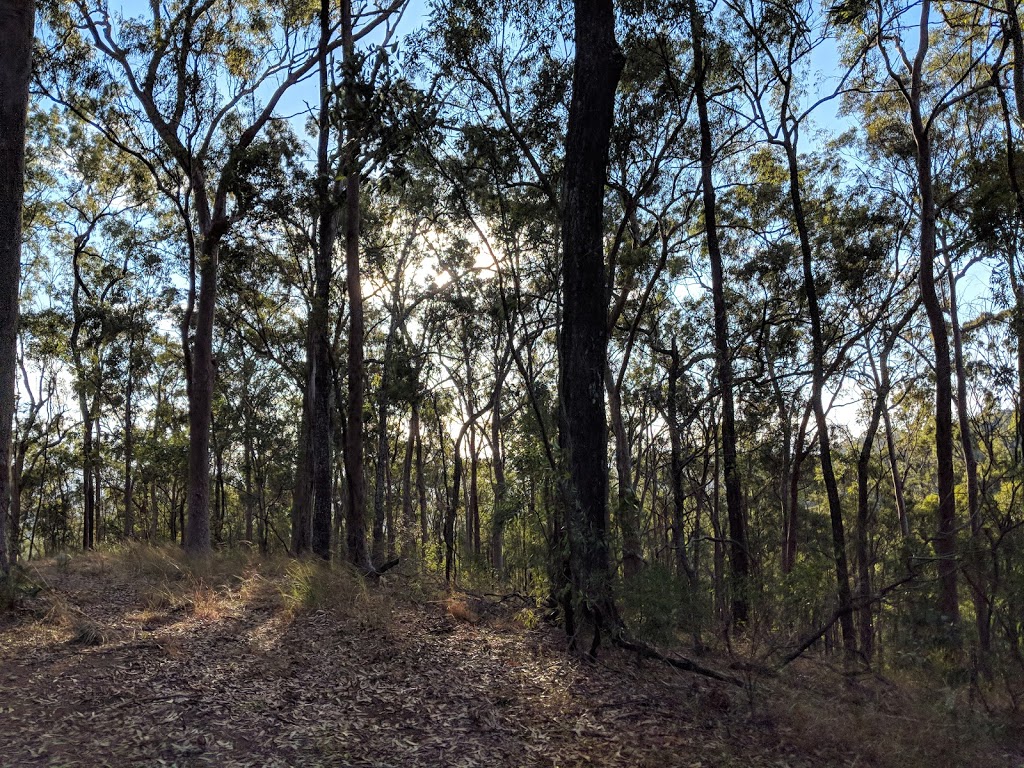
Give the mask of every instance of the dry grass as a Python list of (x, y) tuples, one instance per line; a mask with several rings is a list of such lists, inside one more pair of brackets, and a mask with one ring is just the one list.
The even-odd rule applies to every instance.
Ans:
[(385, 631), (389, 628), (394, 608), (391, 595), (387, 588), (370, 589), (365, 579), (344, 567), (333, 567), (315, 559), (290, 561), (280, 582), (279, 593), (287, 610), (293, 613), (316, 611), (324, 611), (333, 615), (336, 619), (353, 622), (362, 628)]
[[(16, 630), (0, 636), (0, 659), (22, 666), (26, 682), (10, 690), (47, 692), (55, 677), (38, 660), (53, 658), (53, 670), (77, 662), (115, 704), (148, 688), (148, 681), (166, 673), (171, 694), (198, 699), (220, 673), (226, 696), (253, 682), (240, 723), (262, 735), (278, 726), (252, 720), (251, 711), (286, 712), (298, 699), (291, 695), (267, 704), (276, 687), (294, 684), (305, 695), (324, 683), (322, 677), (296, 682), (299, 673), (328, 663), (340, 688), (336, 700), (352, 707), (351, 679), (369, 675), (366, 691), (382, 686), (378, 709), (359, 710), (364, 722), (378, 723), (399, 700), (387, 686), (407, 696), (452, 687), (453, 695), (436, 705), (445, 718), (463, 704), (473, 713), (452, 726), (475, 738), (497, 738), (528, 721), (561, 749), (590, 748), (594, 765), (845, 765), (915, 768), (1022, 766), (1024, 724), (990, 712), (965, 689), (946, 689), (909, 673), (885, 678), (866, 674), (854, 679), (813, 657), (798, 660), (778, 678), (752, 678), (750, 695), (605, 649), (598, 665), (581, 665), (565, 654), (561, 632), (540, 622), (536, 609), (445, 590), (442, 583), (396, 570), (383, 579), (368, 580), (346, 568), (313, 560), (261, 559), (245, 553), (190, 562), (177, 548), (135, 546), (39, 564), (37, 581), (45, 590), (14, 618)], [(67, 695), (80, 695), (91, 713), (95, 696), (73, 677), (63, 677)], [(403, 726), (431, 716), (428, 697), (402, 716)], [(516, 747), (507, 761), (476, 764), (541, 765)], [(616, 760), (609, 735), (634, 752)], [(710, 654), (704, 662), (724, 669), (732, 657)], [(140, 679), (136, 682), (105, 667), (116, 663)], [(508, 707), (507, 724), (487, 708)], [(181, 687), (182, 670), (191, 671), (192, 687)], [(167, 664), (141, 663), (153, 652)], [(168, 705), (154, 698), (154, 718)], [(429, 723), (428, 733), (439, 733), (438, 721)], [(559, 755), (546, 746), (537, 754)], [(238, 665), (252, 670), (238, 677)], [(506, 687), (499, 696), (494, 681)]]

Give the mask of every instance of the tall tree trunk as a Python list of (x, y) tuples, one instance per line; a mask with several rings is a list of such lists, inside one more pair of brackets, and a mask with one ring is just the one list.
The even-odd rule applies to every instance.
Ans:
[(812, 379), (811, 402), (814, 415), (818, 440), (820, 465), (829, 508), (840, 617), (845, 653), (849, 661), (856, 656), (857, 645), (852, 608), (852, 600), (843, 516), (837, 480), (832, 460), (830, 435), (822, 398), (825, 381), (824, 370), (824, 344), (819, 303), (813, 267), (813, 258), (807, 222), (803, 207), (795, 135), (795, 126), (786, 130), (784, 142), (788, 161), (791, 205), (800, 243), (805, 294), (807, 299), (812, 341)]
[(728, 337), (728, 309), (725, 297), (723, 264), (717, 228), (717, 203), (713, 177), (714, 149), (707, 104), (703, 17), (698, 10), (696, 0), (689, 0), (689, 11), (692, 43), (694, 51), (695, 89), (700, 130), (701, 183), (704, 209), (705, 233), (712, 275), (717, 376), (722, 400), (722, 450), (727, 513), (729, 528), (729, 547), (731, 578), (731, 616), (734, 624), (743, 626), (749, 619), (750, 559), (747, 539), (742, 486), (737, 458), (733, 372)]
[(468, 500), (470, 527), (467, 533), (467, 539), (471, 545), (473, 554), (478, 557), (481, 553), (481, 539), (479, 505), (479, 450), (476, 435), (475, 426), (470, 432), (470, 476)]
[[(560, 445), (567, 470), (562, 493), (566, 509), (571, 585), (577, 603), (590, 615), (596, 629), (590, 653), (596, 652), (602, 627), (616, 632), (619, 621), (613, 602), (607, 536), (607, 427), (602, 383), (607, 362), (607, 305), (608, 289), (603, 247), (603, 198), (616, 91), (624, 60), (615, 38), (615, 14), (612, 0), (575, 0), (575, 57), (565, 150), (562, 225), (563, 266), (562, 271), (563, 316), (559, 342)], [(575, 632), (574, 605), (570, 605), (566, 617), (567, 631)]]
[(35, 6), (33, 0), (0, 0), (0, 94), (0, 195), (0, 579), (9, 573), (8, 543), (8, 517), (11, 498), (10, 477), (13, 421), (15, 406), (15, 372), (17, 367), (18, 299), (22, 242), (22, 216), (24, 193), (25, 143)]
[[(350, 323), (348, 345), (348, 401), (345, 458), (349, 501), (347, 511), (346, 531), (348, 560), (356, 568), (368, 571), (373, 569), (367, 550), (365, 525), (366, 505), (363, 440), (363, 411), (365, 395), (365, 378), (363, 349), (365, 333), (359, 250), (360, 204), (360, 172), (358, 166), (358, 141), (353, 118), (345, 130), (344, 169), (346, 176), (346, 213), (345, 217), (347, 289), (350, 311)], [(342, 30), (346, 83), (345, 93), (348, 112), (354, 116), (358, 107), (355, 85), (355, 54), (351, 0), (342, 0)]]
[(250, 547), (253, 543), (254, 525), (253, 465), (253, 439), (252, 408), (247, 396), (243, 404), (243, 446), (244, 518), (245, 540)]
[(83, 550), (92, 550), (95, 543), (95, 522), (96, 518), (94, 478), (93, 465), (94, 460), (93, 423), (87, 399), (82, 394), (79, 398), (82, 418), (83, 458), (82, 472), (83, 484)]
[(937, 207), (933, 185), (932, 138), (931, 130), (934, 114), (926, 115), (924, 108), (926, 103), (925, 66), (930, 43), (931, 0), (922, 0), (919, 13), (917, 50), (911, 61), (904, 57), (910, 71), (909, 89), (902, 79), (898, 84), (907, 102), (912, 133), (916, 147), (916, 165), (920, 212), (918, 277), (921, 297), (929, 323), (934, 352), (935, 394), (934, 403), (935, 449), (938, 499), (936, 519), (936, 532), (932, 539), (938, 566), (938, 610), (946, 627), (946, 642), (952, 650), (960, 646), (959, 628), (958, 567), (956, 556), (956, 512), (952, 414), (951, 356), (944, 312), (936, 287), (937, 234), (936, 229)]
[[(195, 333), (190, 356), (191, 378), (188, 389), (189, 433), (188, 474), (188, 512), (183, 541), (184, 550), (191, 556), (205, 556), (211, 551), (210, 520), (210, 450), (214, 378), (213, 335), (215, 316), (219, 251), (219, 237), (212, 234), (212, 224), (208, 222), (201, 230), (199, 257), (199, 286)], [(203, 184), (196, 184), (197, 189), (204, 189)]]
[(314, 297), (310, 316), (313, 370), (310, 379), (313, 390), (311, 394), (310, 453), (313, 503), (312, 508), (311, 547), (314, 554), (327, 561), (331, 555), (332, 484), (331, 389), (333, 378), (330, 357), (329, 308), (333, 253), (338, 227), (338, 211), (332, 170), (329, 158), (330, 122), (329, 58), (328, 54), (331, 32), (331, 0), (321, 0), (320, 9), (319, 72), (320, 102), (318, 122), (319, 131), (317, 153), (318, 237), (314, 269), (315, 274)]
[(971, 549), (966, 567), (966, 576), (970, 585), (978, 636), (978, 667), (987, 675), (991, 669), (991, 615), (990, 604), (987, 598), (987, 577), (984, 566), (987, 543), (982, 529), (978, 469), (971, 431), (971, 424), (967, 403), (967, 381), (961, 328), (958, 312), (957, 282), (948, 248), (944, 242), (944, 252), (949, 292), (949, 312), (952, 335), (957, 394), (956, 399), (961, 445), (964, 454), (968, 496), (968, 515), (971, 537)]
[[(870, 600), (871, 588), (871, 564), (869, 530), (871, 521), (869, 493), (869, 475), (871, 458), (883, 410), (887, 407), (888, 391), (880, 387), (876, 393), (857, 460), (857, 520), (856, 537), (857, 599), (858, 603), (857, 614), (860, 651), (865, 663), (870, 664), (874, 651), (874, 630)], [(888, 354), (888, 349), (882, 349), (883, 356)]]
[(129, 340), (127, 366), (127, 379), (125, 391), (124, 460), (124, 538), (130, 541), (134, 536), (133, 477), (134, 446), (133, 403), (134, 377), (132, 362), (134, 343), (134, 331)]
[(928, 319), (933, 341), (936, 386), (935, 395), (935, 445), (938, 493), (937, 528), (933, 544), (938, 561), (939, 593), (938, 608), (950, 631), (949, 642), (955, 646), (959, 644), (958, 566), (956, 556), (956, 514), (952, 419), (951, 359), (945, 318), (935, 281), (936, 235), (936, 206), (933, 188), (931, 142), (930, 132), (920, 114), (920, 84), (917, 82), (917, 98), (912, 104), (912, 121), (917, 147), (917, 164), (921, 214), (919, 280), (922, 300)]

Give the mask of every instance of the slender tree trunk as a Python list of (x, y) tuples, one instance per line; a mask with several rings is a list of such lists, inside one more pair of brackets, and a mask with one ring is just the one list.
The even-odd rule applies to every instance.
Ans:
[(384, 350), (381, 381), (377, 397), (377, 450), (375, 470), (374, 506), (372, 549), (374, 563), (380, 563), (385, 559), (386, 553), (385, 527), (386, 513), (386, 483), (389, 453), (388, 420), (391, 360), (393, 352), (394, 335), (398, 331), (394, 317), (390, 324)]
[(938, 487), (937, 529), (933, 544), (938, 561), (939, 591), (938, 608), (950, 631), (950, 644), (959, 646), (958, 564), (956, 557), (956, 524), (955, 479), (953, 453), (951, 368), (950, 350), (944, 313), (936, 288), (935, 277), (936, 237), (936, 205), (934, 197), (932, 173), (931, 136), (920, 114), (920, 91), (918, 97), (911, 106), (912, 122), (916, 141), (919, 191), (921, 197), (920, 250), (919, 280), (922, 300), (928, 319), (933, 341), (936, 385), (935, 398), (935, 445)]
[(680, 359), (677, 342), (673, 336), (668, 382), (667, 424), (670, 438), (670, 484), (672, 499), (672, 541), (677, 577), (686, 579), (694, 586), (696, 573), (688, 561), (686, 544), (683, 479), (682, 443), (678, 420), (678, 380), (681, 376)]
[(731, 612), (733, 624), (741, 626), (749, 620), (750, 558), (747, 540), (742, 485), (737, 458), (733, 372), (728, 337), (728, 309), (725, 297), (723, 264), (717, 228), (717, 204), (713, 176), (714, 149), (707, 105), (706, 80), (706, 64), (703, 46), (704, 31), (703, 20), (695, 0), (690, 0), (689, 13), (695, 65), (695, 91), (700, 129), (700, 154), (705, 233), (711, 268), (718, 383), (721, 391), (722, 407), (722, 443), (724, 476), (730, 544), (729, 548), (732, 598)]
[(253, 543), (254, 527), (253, 463), (253, 429), (251, 407), (247, 398), (243, 406), (243, 451), (244, 515), (245, 540), (250, 547)]
[[(856, 541), (857, 589), (857, 615), (861, 657), (870, 665), (874, 652), (874, 630), (870, 600), (871, 590), (871, 565), (869, 531), (871, 522), (869, 492), (869, 479), (870, 463), (882, 413), (887, 404), (888, 391), (880, 387), (876, 392), (857, 462), (857, 481), (858, 495)], [(888, 354), (887, 348), (882, 354)]]
[[(20, 556), (22, 519), (22, 498), (24, 467), (28, 445), (24, 443), (18, 446), (16, 450), (11, 474), (10, 531), (9, 561), (13, 564), (19, 563)], [(41, 478), (36, 516), (37, 522), (43, 497)], [(43, 468), (45, 472), (47, 447), (44, 443), (43, 454)], [(35, 521), (33, 527), (33, 533), (35, 528)]]
[(132, 361), (134, 346), (134, 334), (129, 340), (129, 347), (127, 365), (127, 379), (125, 392), (124, 461), (124, 538), (128, 540), (134, 538), (133, 473), (134, 449), (133, 401), (134, 379)]
[(414, 398), (411, 408), (408, 437), (403, 461), (402, 476), (402, 533), (401, 554), (403, 558), (411, 558), (415, 551), (415, 534), (416, 522), (413, 499), (412, 474), (414, 456), (419, 435), (419, 411), (417, 402)]
[(310, 376), (307, 380), (307, 389), (303, 396), (302, 411), (298, 439), (296, 468), (292, 499), (291, 522), (292, 526), (291, 537), (291, 553), (298, 557), (310, 551), (312, 532), (312, 515), (311, 502), (313, 494), (310, 455), (311, 432), (310, 395), (313, 387)]
[(971, 549), (966, 567), (966, 576), (970, 585), (978, 636), (978, 666), (987, 676), (991, 670), (991, 612), (986, 593), (988, 580), (984, 566), (987, 544), (982, 528), (977, 460), (972, 439), (970, 418), (967, 405), (967, 381), (961, 327), (959, 320), (956, 278), (948, 249), (944, 247), (945, 262), (949, 292), (949, 314), (953, 341), (954, 363), (957, 386), (956, 403), (962, 449), (964, 453), (968, 496), (968, 517), (971, 535)]
[(11, 500), (10, 478), (13, 422), (15, 407), (15, 373), (17, 366), (18, 300), (22, 243), (22, 217), (24, 193), (25, 143), (35, 6), (33, 0), (0, 0), (0, 94), (0, 185), (0, 580), (9, 573), (8, 543), (8, 517)]
[(83, 484), (83, 549), (87, 551), (93, 549), (95, 542), (95, 522), (96, 518), (93, 464), (94, 460), (93, 423), (87, 399), (82, 394), (79, 398), (82, 418), (83, 458), (82, 472)]
[(504, 534), (510, 514), (507, 499), (507, 481), (505, 471), (505, 460), (501, 442), (502, 398), (503, 382), (500, 377), (496, 380), (491, 423), (491, 433), (492, 467), (495, 482), (494, 491), (494, 507), (492, 513), (492, 524), (490, 540), (490, 550), (491, 564), (500, 579), (504, 574)]
[(622, 553), (623, 577), (628, 580), (635, 576), (641, 571), (643, 564), (642, 548), (640, 540), (640, 507), (633, 481), (633, 470), (630, 444), (622, 412), (621, 398), (612, 373), (610, 365), (606, 365), (604, 375), (608, 404), (608, 411), (615, 443), (615, 460), (617, 480), (617, 505), (616, 514), (622, 539)]
[(812, 382), (811, 401), (818, 439), (820, 466), (829, 506), (833, 551), (836, 574), (841, 626), (846, 657), (850, 661), (856, 656), (857, 640), (855, 632), (844, 524), (838, 485), (832, 460), (830, 435), (822, 399), (824, 384), (824, 344), (811, 247), (800, 187), (799, 169), (795, 143), (791, 133), (787, 133), (785, 141), (789, 171), (790, 193), (793, 215), (799, 235), (804, 283), (811, 329), (812, 349)]
[[(418, 428), (417, 430), (415, 455), (416, 471), (416, 484), (419, 507), (421, 556), (425, 556), (427, 544), (429, 539), (426, 478), (424, 472), (422, 437)], [(417, 415), (419, 415), (418, 402), (414, 402), (413, 407)], [(419, 428), (419, 418), (416, 423)]]
[(470, 475), (468, 507), (471, 524), (467, 537), (471, 544), (474, 556), (479, 557), (481, 553), (481, 538), (479, 504), (479, 449), (477, 444), (475, 427), (471, 430), (470, 443)]
[(809, 453), (810, 448), (805, 448), (806, 437), (812, 408), (809, 403), (805, 408), (793, 447), (793, 457), (790, 470), (789, 485), (788, 519), (785, 528), (785, 560), (791, 571), (795, 564), (798, 548), (799, 504), (799, 494), (802, 469), (803, 462)]
[[(616, 89), (625, 59), (615, 39), (615, 14), (612, 0), (574, 0), (575, 57), (565, 150), (562, 225), (562, 287), (563, 309), (559, 346), (560, 445), (567, 470), (563, 491), (566, 510), (572, 587), (577, 601), (594, 622), (595, 634), (590, 653), (596, 653), (602, 627), (617, 633), (619, 621), (612, 597), (607, 534), (607, 427), (602, 383), (607, 362), (607, 308), (608, 288), (603, 249), (603, 199)], [(575, 633), (575, 625), (568, 607), (567, 630)], [(569, 640), (575, 646), (574, 633)]]

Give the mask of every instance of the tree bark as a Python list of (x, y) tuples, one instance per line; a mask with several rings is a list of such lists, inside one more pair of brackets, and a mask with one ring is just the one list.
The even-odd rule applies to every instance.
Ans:
[(733, 624), (741, 626), (749, 620), (750, 559), (747, 539), (742, 484), (737, 458), (733, 372), (728, 337), (728, 307), (725, 299), (723, 262), (717, 229), (717, 203), (713, 177), (713, 144), (706, 89), (706, 63), (704, 51), (704, 24), (695, 0), (690, 0), (689, 7), (691, 34), (694, 53), (695, 87), (700, 133), (701, 180), (705, 225), (705, 235), (711, 266), (717, 377), (722, 399), (722, 426), (721, 433), (724, 477), (729, 534), (729, 555), (731, 582), (731, 613)]
[(491, 435), (490, 440), (492, 456), (492, 469), (494, 476), (494, 504), (492, 514), (490, 544), (491, 565), (500, 578), (504, 576), (504, 532), (510, 516), (507, 499), (507, 481), (505, 471), (505, 461), (501, 441), (502, 430), (501, 425), (502, 415), (501, 404), (504, 381), (502, 375), (496, 379), (491, 422)]
[(419, 436), (419, 414), (418, 401), (414, 399), (412, 403), (409, 424), (409, 430), (403, 462), (402, 475), (402, 533), (401, 554), (403, 558), (412, 557), (415, 552), (415, 536), (416, 522), (413, 499), (412, 474), (414, 454)]
[(951, 645), (959, 645), (958, 637), (960, 613), (958, 595), (958, 566), (956, 556), (956, 524), (955, 480), (953, 453), (951, 366), (949, 343), (943, 308), (936, 289), (935, 276), (936, 236), (936, 206), (933, 187), (930, 133), (920, 114), (920, 89), (911, 109), (914, 134), (917, 144), (917, 163), (921, 218), (920, 229), (920, 264), (919, 279), (922, 300), (930, 326), (933, 342), (936, 385), (934, 405), (935, 419), (935, 447), (938, 491), (937, 528), (933, 544), (938, 561), (939, 591), (938, 608), (949, 628)]
[(298, 557), (310, 551), (312, 518), (311, 512), (312, 486), (312, 477), (310, 455), (311, 431), (310, 396), (312, 388), (311, 377), (307, 377), (307, 387), (303, 397), (301, 418), (299, 430), (294, 484), (292, 495), (291, 526), (291, 553)]
[[(348, 495), (346, 530), (348, 561), (359, 570), (370, 571), (373, 567), (367, 550), (365, 525), (366, 509), (363, 439), (363, 411), (365, 396), (365, 376), (363, 350), (365, 333), (359, 250), (360, 204), (360, 174), (357, 166), (358, 144), (352, 119), (350, 120), (345, 138), (344, 163), (346, 195), (345, 211), (346, 269), (350, 319), (348, 346), (348, 399), (345, 455)], [(350, 115), (354, 115), (358, 105), (355, 90), (355, 56), (351, 0), (342, 0), (342, 23), (343, 49), (346, 77), (346, 102)]]
[(329, 316), (330, 287), (333, 268), (332, 259), (338, 226), (338, 209), (331, 165), (329, 159), (330, 125), (330, 96), (328, 76), (328, 50), (331, 33), (331, 0), (320, 0), (319, 82), (320, 92), (319, 131), (317, 153), (318, 237), (314, 269), (314, 297), (309, 321), (313, 368), (310, 380), (313, 390), (311, 394), (310, 449), (312, 489), (312, 512), (311, 547), (314, 555), (329, 561), (331, 554), (332, 484), (331, 393), (333, 378), (330, 357)]
[[(195, 334), (191, 351), (191, 380), (188, 388), (189, 418), (188, 491), (188, 508), (183, 541), (184, 550), (191, 556), (205, 556), (211, 551), (210, 520), (210, 450), (214, 378), (213, 339), (220, 243), (219, 237), (212, 234), (212, 223), (208, 222), (202, 229), (199, 254), (199, 287)], [(197, 189), (204, 188), (197, 184)]]
[(811, 331), (812, 350), (811, 354), (812, 372), (811, 404), (814, 415), (818, 440), (820, 465), (829, 507), (834, 561), (835, 565), (841, 627), (846, 657), (852, 661), (856, 654), (857, 644), (852, 611), (852, 600), (843, 516), (837, 480), (832, 460), (830, 435), (822, 398), (825, 381), (824, 368), (824, 344), (821, 316), (813, 265), (813, 258), (806, 215), (804, 211), (794, 133), (797, 129), (795, 125), (786, 129), (784, 141), (788, 163), (791, 206), (800, 244), (805, 295), (807, 299)]
[(0, 66), (0, 168), (4, 169), (0, 175), (0, 579), (9, 574), (8, 541), (8, 519), (11, 497), (10, 479), (13, 421), (15, 406), (15, 373), (17, 366), (18, 301), (22, 242), (22, 217), (24, 194), (25, 144), (35, 7), (33, 0), (0, 0)]
[(129, 344), (127, 364), (127, 379), (125, 393), (124, 462), (124, 539), (129, 540), (134, 537), (133, 477), (134, 445), (133, 406), (134, 376), (132, 362), (134, 347), (134, 330), (129, 340)]
[(566, 509), (572, 603), (566, 606), (566, 627), (575, 648), (575, 611), (580, 610), (594, 622), (595, 634), (590, 653), (596, 652), (602, 627), (616, 633), (619, 622), (612, 597), (607, 535), (607, 431), (603, 381), (607, 358), (607, 303), (608, 289), (603, 247), (603, 198), (616, 91), (624, 60), (615, 38), (615, 14), (612, 0), (574, 0), (575, 55), (565, 154), (562, 224), (562, 286), (563, 310), (559, 346), (560, 445), (567, 471), (563, 481), (563, 499)]
[(633, 481), (633, 472), (631, 448), (622, 412), (621, 396), (614, 380), (610, 365), (606, 365), (604, 376), (608, 402), (608, 408), (615, 445), (615, 461), (617, 481), (617, 505), (616, 514), (622, 539), (622, 555), (623, 577), (628, 580), (640, 573), (643, 566), (642, 548), (640, 538), (640, 507)]
[(978, 471), (967, 401), (967, 379), (961, 327), (958, 312), (957, 281), (948, 247), (943, 247), (949, 292), (949, 313), (953, 344), (954, 365), (956, 376), (956, 400), (961, 446), (964, 454), (968, 497), (968, 516), (971, 538), (971, 551), (965, 566), (973, 603), (978, 637), (978, 665), (987, 675), (991, 668), (991, 614), (990, 603), (986, 596), (988, 578), (984, 566), (985, 552), (987, 544), (982, 528)]

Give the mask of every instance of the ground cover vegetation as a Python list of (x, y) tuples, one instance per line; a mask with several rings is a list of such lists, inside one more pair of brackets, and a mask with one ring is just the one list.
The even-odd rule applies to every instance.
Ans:
[[(393, 2), (188, 0), (113, 7), (100, 0), (0, 1), (0, 167), (0, 330), (0, 595), (5, 610), (0, 661), (0, 724), (16, 745), (0, 762), (73, 765), (87, 742), (111, 765), (152, 758), (179, 764), (419, 764), (533, 761), (537, 764), (1017, 764), (1024, 689), (1024, 188), (1024, 40), (1017, 3), (722, 0)], [(43, 724), (60, 680), (64, 732)], [(175, 740), (155, 726), (173, 721), (186, 730)], [(109, 718), (94, 734), (82, 722)]]

